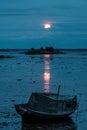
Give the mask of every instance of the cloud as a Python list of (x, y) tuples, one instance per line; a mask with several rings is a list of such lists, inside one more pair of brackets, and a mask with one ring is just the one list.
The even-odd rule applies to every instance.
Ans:
[(22, 16), (26, 15), (24, 16), (34, 15), (39, 13), (39, 14), (44, 10), (40, 8), (30, 8), (24, 9), (18, 8), (20, 9), (16, 8), (2, 8), (4, 9), (0, 9), (0, 16), (17, 16), (15, 15), (19, 16), (24, 15)]

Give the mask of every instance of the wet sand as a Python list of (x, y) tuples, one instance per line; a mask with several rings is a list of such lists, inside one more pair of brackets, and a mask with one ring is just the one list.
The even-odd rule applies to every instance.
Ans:
[[(46, 123), (34, 124), (34, 122), (32, 126), (32, 123), (28, 125), (28, 129), (26, 127), (27, 125), (23, 124), (21, 117), (16, 113), (15, 109), (14, 104), (27, 102), (32, 92), (57, 92), (58, 86), (60, 83), (61, 87), (60, 94), (76, 95), (78, 96), (79, 108), (71, 117), (76, 127), (72, 129), (76, 130), (74, 129), (81, 130), (86, 130), (87, 128), (87, 96), (86, 98), (87, 92), (87, 52), (86, 50), (74, 51), (73, 50), (69, 51), (65, 51), (65, 54), (45, 55), (26, 55), (22, 53), (21, 54), (21, 50), (17, 50), (13, 51), (14, 50), (11, 51), (4, 51), (0, 52), (0, 55), (7, 55), (12, 57), (13, 58), (8, 58), (0, 59), (0, 100), (1, 98), (0, 105), (0, 130), (24, 130), (25, 128), (29, 130), (41, 129), (52, 130), (58, 130), (56, 129), (64, 130), (63, 123), (60, 125), (53, 123), (48, 124)], [(67, 124), (68, 122), (64, 123), (66, 124), (65, 130), (71, 129)]]

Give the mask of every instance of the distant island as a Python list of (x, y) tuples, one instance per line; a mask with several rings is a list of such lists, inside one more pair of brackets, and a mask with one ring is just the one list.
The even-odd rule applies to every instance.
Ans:
[(3, 55), (0, 55), (0, 59), (9, 58), (14, 58), (14, 56), (5, 55), (7, 56)]
[(25, 54), (29, 55), (30, 54), (64, 54), (64, 52), (63, 52), (58, 49), (54, 49), (54, 47), (50, 46), (52, 47), (48, 47), (44, 48), (42, 47), (38, 49), (32, 48), (25, 52)]

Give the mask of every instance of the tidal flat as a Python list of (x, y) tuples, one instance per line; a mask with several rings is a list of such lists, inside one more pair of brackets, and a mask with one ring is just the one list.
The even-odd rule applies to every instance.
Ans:
[[(9, 56), (12, 58), (1, 58), (0, 61), (0, 100), (1, 98), (0, 105), (0, 130), (25, 130), (23, 129), (30, 130), (45, 130), (43, 129), (50, 130), (58, 130), (56, 129), (63, 130), (87, 130), (87, 78), (87, 50), (61, 50), (65, 53), (61, 54), (52, 54), (32, 55), (26, 55), (24, 54), (25, 50), (10, 50), (6, 51), (2, 50), (4, 51), (0, 51), (0, 55)], [(27, 124), (23, 123), (22, 119), (21, 118), (18, 114), (15, 109), (15, 104), (23, 103), (27, 102), (32, 92), (57, 92), (58, 86), (59, 85), (61, 85), (60, 94), (73, 95), (77, 95), (78, 99), (79, 106), (75, 113), (71, 116), (72, 121), (67, 121), (59, 123), (59, 124), (55, 122), (48, 123), (44, 122), (45, 123), (40, 123), (34, 124), (36, 123)]]

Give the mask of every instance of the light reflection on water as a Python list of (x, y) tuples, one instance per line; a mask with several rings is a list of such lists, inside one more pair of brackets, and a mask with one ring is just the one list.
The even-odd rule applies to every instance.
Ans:
[(44, 75), (43, 73), (44, 81), (44, 92), (49, 92), (50, 90), (50, 54), (45, 54), (44, 57), (45, 57), (44, 68)]
[(33, 121), (27, 122), (22, 119), (22, 130), (45, 130), (43, 129), (48, 130), (77, 130), (77, 126), (76, 125), (71, 118), (67, 118), (64, 120), (53, 120), (49, 121), (49, 120), (42, 121), (40, 120), (37, 122), (34, 121), (33, 123)]

